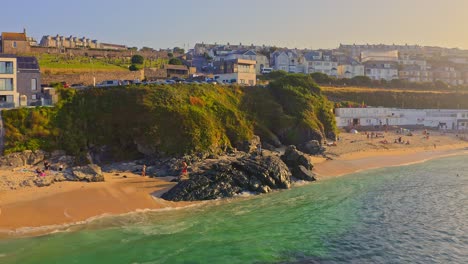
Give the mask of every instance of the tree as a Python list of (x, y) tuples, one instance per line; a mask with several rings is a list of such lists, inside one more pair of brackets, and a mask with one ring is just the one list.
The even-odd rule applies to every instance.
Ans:
[(133, 51), (137, 51), (139, 49), (136, 47), (130, 47), (129, 50)]
[(179, 58), (171, 58), (168, 63), (168, 64), (173, 65), (183, 65), (182, 59), (181, 61)]
[(170, 53), (167, 54), (169, 58), (173, 58), (174, 57), (173, 53), (168, 52)]
[(129, 66), (129, 70), (132, 71), (138, 71), (138, 67), (134, 64), (133, 64)]
[(313, 80), (317, 83), (323, 84), (327, 84), (331, 82), (333, 80), (326, 74), (318, 72), (315, 72), (310, 74)]
[(145, 46), (141, 48), (140, 51), (145, 52), (151, 52), (156, 51), (152, 48), (148, 47)]
[(181, 48), (177, 47), (174, 47), (173, 49), (173, 53), (175, 53), (184, 54), (185, 52), (185, 50)]
[(134, 64), (143, 64), (144, 62), (144, 57), (140, 55), (133, 55), (131, 59), (131, 63)]

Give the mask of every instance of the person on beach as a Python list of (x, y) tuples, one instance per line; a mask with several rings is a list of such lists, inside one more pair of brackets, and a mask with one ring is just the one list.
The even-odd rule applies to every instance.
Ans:
[(36, 170), (35, 171), (38, 177), (41, 176), (42, 172), (40, 168), (36, 168)]
[(44, 161), (44, 170), (49, 170), (50, 166), (49, 162), (48, 161)]
[(179, 181), (183, 179), (182, 178), (186, 176), (187, 174), (188, 176), (188, 169), (187, 171), (188, 166), (186, 162), (184, 160), (182, 163), (182, 167), (181, 172), (179, 176)]
[(259, 156), (263, 156), (261, 144), (257, 144), (257, 153)]
[(145, 177), (146, 175), (146, 170), (147, 166), (144, 164), (142, 168), (142, 175), (140, 176)]
[(63, 171), (63, 165), (62, 164), (60, 165), (58, 170), (61, 172)]

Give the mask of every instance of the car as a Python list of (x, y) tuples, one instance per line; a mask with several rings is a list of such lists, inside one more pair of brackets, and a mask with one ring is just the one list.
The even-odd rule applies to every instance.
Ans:
[(96, 87), (105, 87), (120, 86), (121, 84), (122, 83), (118, 80), (106, 80), (108, 81), (104, 81), (96, 85)]
[(174, 80), (166, 80), (165, 83), (168, 84), (176, 84), (176, 81)]

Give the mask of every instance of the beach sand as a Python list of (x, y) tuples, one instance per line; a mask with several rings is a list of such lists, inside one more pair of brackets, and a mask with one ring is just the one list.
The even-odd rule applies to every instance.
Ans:
[[(323, 157), (313, 157), (314, 171), (320, 179), (340, 176), (364, 170), (394, 166), (404, 165), (421, 162), (432, 159), (454, 155), (468, 154), (468, 142), (462, 139), (462, 135), (446, 133), (432, 132), (428, 139), (423, 135), (423, 131), (415, 131), (412, 136), (406, 136), (393, 132), (382, 132), (383, 138), (369, 139), (365, 133), (354, 134), (348, 133), (341, 133), (337, 146), (328, 146), (325, 154), (330, 160)], [(410, 141), (409, 145), (393, 142), (400, 137), (402, 137), (402, 142)], [(389, 143), (381, 143), (385, 140)]]
[(16, 190), (6, 190), (0, 191), (0, 231), (5, 232), (34, 227), (48, 226), (79, 222), (94, 217), (106, 214), (121, 214), (139, 210), (182, 207), (192, 204), (188, 202), (170, 202), (157, 197), (176, 184), (171, 181), (172, 177), (160, 178), (154, 178), (142, 177), (128, 172), (117, 175), (105, 172), (105, 182), (90, 183), (80, 182), (59, 182), (47, 187), (40, 188), (36, 187), (23, 188)]
[[(117, 174), (105, 173), (105, 182), (92, 183), (74, 182), (59, 182), (47, 187), (23, 187), (16, 189), (11, 189), (12, 183), (23, 181), (28, 178), (34, 177), (34, 173), (29, 170), (22, 169), (16, 170), (0, 170), (0, 234), (18, 235), (18, 231), (28, 227), (37, 227), (67, 224), (80, 222), (101, 215), (112, 215), (133, 212), (138, 210), (182, 207), (194, 204), (187, 202), (174, 202), (166, 201), (158, 197), (176, 184), (171, 182), (172, 177), (160, 178), (153, 178), (143, 177), (127, 172)], [(424, 138), (421, 132), (417, 132), (411, 137), (404, 136), (402, 141), (410, 140), (410, 145), (392, 143), (401, 135), (392, 132), (384, 133), (387, 144), (380, 143), (383, 139), (367, 139), (366, 134), (359, 134), (341, 133), (337, 146), (327, 147), (326, 155), (333, 160), (320, 157), (313, 157), (314, 165), (314, 170), (320, 180), (343, 175), (363, 170), (414, 163), (445, 156), (467, 154), (468, 142), (462, 140), (454, 134), (441, 135), (432, 133), (429, 139)]]

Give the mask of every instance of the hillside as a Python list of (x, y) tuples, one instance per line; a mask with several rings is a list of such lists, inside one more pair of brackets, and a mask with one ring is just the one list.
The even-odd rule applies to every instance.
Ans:
[(370, 106), (394, 107), (403, 108), (425, 109), (429, 108), (452, 109), (468, 109), (468, 91), (428, 91), (414, 90), (392, 89), (377, 88), (355, 87), (336, 87), (322, 86), (323, 93), (332, 101), (337, 102), (351, 102), (359, 105), (364, 104)]
[[(75, 56), (52, 54), (38, 54), (37, 56), (42, 73), (51, 74), (64, 74), (88, 72), (103, 72), (128, 71), (129, 67), (131, 64), (130, 59), (120, 58), (95, 58), (84, 56)], [(161, 58), (156, 60), (145, 60), (143, 64), (138, 66), (141, 68), (144, 67), (154, 67), (159, 68), (168, 61)]]
[(204, 85), (185, 85), (164, 86), (160, 85), (119, 87), (78, 91), (64, 89), (60, 91), (62, 100), (55, 108), (27, 108), (5, 111), (3, 115), (6, 129), (5, 140), (5, 153), (29, 149), (43, 149), (47, 150), (62, 149), (73, 155), (83, 155), (90, 151), (104, 151), (112, 154), (111, 160), (132, 158), (142, 154), (164, 156), (203, 152), (215, 153), (237, 147), (257, 133), (266, 145), (293, 144), (297, 145), (312, 139), (322, 140), (325, 135), (333, 136), (336, 130), (335, 120), (331, 112), (332, 104), (322, 95), (319, 87), (307, 76), (287, 75), (270, 83), (269, 88)]

